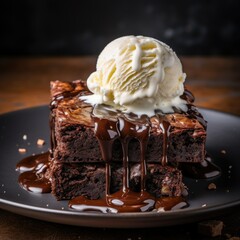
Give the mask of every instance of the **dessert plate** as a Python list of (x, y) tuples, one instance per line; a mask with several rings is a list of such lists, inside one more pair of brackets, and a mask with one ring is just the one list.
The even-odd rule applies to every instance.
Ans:
[[(189, 187), (189, 192), (188, 201), (190, 205), (188, 208), (166, 212), (129, 213), (113, 214), (106, 214), (90, 212), (79, 212), (69, 209), (67, 205), (69, 201), (58, 201), (50, 194), (43, 194), (31, 193), (24, 190), (18, 185), (18, 177), (19, 173), (15, 171), (16, 163), (23, 158), (30, 155), (47, 151), (49, 146), (49, 130), (48, 121), (49, 111), (47, 106), (39, 106), (41, 107), (32, 108), (8, 113), (0, 116), (0, 208), (19, 214), (30, 217), (43, 220), (65, 224), (84, 226), (97, 227), (129, 228), (134, 227), (140, 228), (145, 227), (165, 226), (181, 224), (200, 220), (216, 216), (227, 212), (240, 204), (240, 163), (239, 159), (240, 139), (240, 117), (206, 109), (200, 109), (208, 123), (207, 151), (213, 158), (215, 163), (222, 168), (222, 174), (218, 177), (206, 180), (196, 180), (188, 178), (184, 178), (184, 183)], [(42, 146), (37, 146), (37, 139), (44, 139), (46, 143)], [(216, 190), (209, 190), (208, 185), (213, 182), (216, 186)], [(19, 153), (19, 148), (26, 148), (26, 153)]]

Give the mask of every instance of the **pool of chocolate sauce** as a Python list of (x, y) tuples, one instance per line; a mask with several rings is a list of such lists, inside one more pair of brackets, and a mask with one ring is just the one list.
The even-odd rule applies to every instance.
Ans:
[(34, 192), (43, 193), (47, 193), (51, 192), (51, 184), (50, 180), (46, 177), (46, 173), (49, 167), (50, 162), (49, 159), (49, 153), (47, 152), (45, 153), (27, 157), (23, 159), (17, 164), (16, 168), (20, 173), (18, 180), (18, 181), (22, 188), (29, 191)]
[[(131, 212), (141, 212), (150, 211), (154, 209), (167, 211), (173, 209), (187, 207), (188, 205), (185, 199), (180, 196), (174, 197), (164, 197), (157, 199), (146, 191), (146, 162), (145, 155), (151, 128), (150, 119), (147, 115), (138, 116), (131, 113), (129, 114), (123, 113), (109, 106), (103, 105), (97, 105), (93, 108), (92, 117), (95, 127), (95, 135), (98, 140), (100, 146), (102, 157), (106, 167), (106, 175), (105, 198), (96, 200), (90, 200), (82, 196), (77, 197), (69, 201), (69, 207), (81, 211), (99, 211), (104, 213)], [(56, 146), (56, 140), (54, 136), (54, 131), (51, 134), (51, 146), (50, 155), (47, 153), (28, 157), (22, 160), (17, 164), (17, 168), (21, 173), (19, 177), (19, 184), (25, 189), (29, 191), (46, 193), (51, 191), (51, 183), (48, 177), (48, 170), (53, 154), (53, 150)], [(134, 138), (139, 141), (141, 154), (140, 160), (141, 168), (141, 188), (140, 192), (134, 192), (130, 190), (129, 185), (128, 143)], [(120, 141), (123, 154), (122, 165), (123, 163), (123, 184), (121, 190), (113, 194), (110, 191), (110, 185), (112, 150), (113, 142), (117, 139)], [(181, 163), (180, 167), (184, 174), (191, 177), (198, 178), (207, 178), (216, 176), (220, 174), (219, 168), (213, 164), (208, 159), (201, 163)], [(171, 128), (170, 122), (166, 116), (160, 112), (156, 112), (155, 118), (158, 122), (163, 135), (163, 147), (162, 158), (158, 161), (164, 166), (168, 164), (167, 154), (168, 140)], [(190, 92), (186, 91), (182, 98), (187, 101), (188, 110), (186, 114), (191, 118), (197, 119), (206, 129), (206, 123), (202, 116), (197, 112), (192, 104), (194, 98)], [(63, 99), (72, 97), (83, 93), (75, 92), (68, 92), (55, 96), (50, 106), (53, 110)], [(51, 129), (54, 129), (55, 117), (53, 113), (50, 117)]]

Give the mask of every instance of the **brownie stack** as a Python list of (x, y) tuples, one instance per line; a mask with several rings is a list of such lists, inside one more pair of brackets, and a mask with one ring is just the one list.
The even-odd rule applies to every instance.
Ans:
[[(51, 82), (51, 94), (52, 100), (50, 105), (51, 111), (50, 121), (52, 146), (51, 147), (51, 169), (52, 191), (58, 200), (65, 199), (71, 199), (80, 195), (85, 196), (90, 199), (97, 199), (105, 197), (106, 171), (105, 162), (104, 162), (98, 140), (95, 134), (95, 125), (93, 113), (93, 106), (79, 99), (82, 96), (91, 94), (86, 86), (86, 82), (78, 80), (71, 82), (65, 82), (57, 81)], [(178, 163), (182, 162), (195, 163), (203, 161), (205, 156), (206, 124), (204, 120), (192, 103), (187, 91), (183, 97), (187, 100), (189, 109), (187, 113), (176, 112), (172, 114), (166, 114), (165, 117), (170, 125), (168, 136), (167, 149), (167, 165), (160, 163), (163, 156), (164, 135), (156, 116), (149, 118), (150, 126), (150, 132), (145, 156), (146, 162), (146, 190), (150, 193), (157, 197), (166, 196), (180, 196), (183, 190), (182, 175), (181, 171), (177, 169)], [(139, 142), (134, 138), (129, 141), (128, 150), (129, 174), (129, 186), (132, 191), (140, 191), (141, 170), (140, 159), (141, 158)], [(123, 166), (122, 161), (123, 155), (120, 141), (116, 139), (113, 144), (112, 148), (111, 171), (111, 179), (110, 192), (113, 193), (117, 191), (122, 187), (123, 181)], [(107, 115), (103, 118), (108, 119)]]

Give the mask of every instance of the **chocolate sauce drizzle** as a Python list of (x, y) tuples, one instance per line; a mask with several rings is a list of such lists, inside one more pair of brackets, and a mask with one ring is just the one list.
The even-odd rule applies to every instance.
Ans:
[[(82, 211), (93, 210), (104, 212), (144, 212), (154, 209), (157, 202), (158, 208), (167, 209), (168, 210), (181, 202), (185, 202), (181, 197), (168, 198), (164, 202), (157, 199), (146, 191), (146, 180), (147, 172), (146, 159), (145, 159), (148, 141), (150, 133), (150, 119), (147, 115), (138, 116), (134, 114), (122, 114), (108, 106), (102, 105), (96, 105), (93, 110), (92, 118), (94, 119), (95, 125), (95, 136), (97, 137), (100, 147), (103, 159), (106, 165), (106, 193), (104, 199), (96, 200), (90, 200), (82, 196), (70, 200), (69, 207)], [(129, 173), (128, 150), (128, 146), (131, 139), (138, 139), (140, 146), (141, 186), (140, 192), (133, 192), (129, 187)], [(115, 193), (110, 193), (111, 162), (112, 160), (112, 150), (113, 142), (117, 139), (119, 139), (121, 143), (123, 155), (123, 184), (121, 190)], [(161, 129), (163, 133), (163, 156), (159, 161), (164, 167), (167, 163), (167, 157), (168, 137), (170, 133), (170, 123), (165, 116), (159, 114), (157, 117)], [(187, 204), (183, 204), (185, 207)]]
[(168, 142), (169, 137), (170, 133), (170, 128), (171, 126), (168, 120), (163, 116), (157, 115), (159, 120), (159, 125), (162, 130), (163, 134), (163, 148), (161, 164), (164, 166), (166, 166), (168, 162), (167, 156)]
[[(147, 115), (138, 116), (132, 113), (125, 114), (109, 106), (103, 105), (96, 105), (93, 109), (92, 116), (95, 126), (95, 135), (98, 140), (100, 146), (102, 158), (105, 163), (106, 169), (106, 175), (105, 198), (96, 200), (90, 200), (83, 196), (79, 196), (69, 201), (69, 207), (81, 211), (99, 211), (104, 213), (131, 212), (143, 212), (153, 210), (154, 208), (158, 211), (166, 211), (189, 206), (181, 196), (177, 197), (164, 197), (157, 199), (146, 191), (147, 164), (145, 159), (148, 141), (150, 135), (151, 125), (150, 119)], [(47, 175), (50, 163), (53, 158), (53, 152), (57, 145), (55, 137), (55, 109), (62, 100), (70, 98), (90, 93), (88, 92), (82, 90), (68, 91), (55, 95), (50, 105), (51, 113), (50, 119), (51, 137), (50, 157), (48, 153), (28, 157), (22, 160), (17, 164), (17, 168), (21, 173), (19, 177), (19, 184), (25, 189), (29, 191), (46, 193), (51, 191), (51, 183)], [(129, 173), (128, 146), (131, 139), (135, 139), (139, 141), (141, 155), (140, 159), (141, 171), (141, 188), (139, 192), (133, 192), (129, 186)], [(111, 194), (111, 172), (112, 152), (113, 142), (118, 139), (120, 141), (123, 154), (123, 180), (122, 188), (117, 192)], [(204, 161), (203, 163), (191, 164), (181, 164), (184, 173), (194, 173), (191, 177), (204, 178), (212, 177), (217, 175), (221, 172), (217, 167), (209, 161)], [(155, 117), (159, 124), (159, 129), (162, 133), (163, 137), (162, 156), (158, 163), (166, 166), (168, 163), (167, 154), (171, 129), (170, 123), (166, 115), (157, 112)], [(193, 104), (194, 98), (190, 91), (185, 90), (184, 95), (181, 97), (187, 101), (188, 110), (186, 114), (190, 118), (198, 120), (206, 129), (206, 122)], [(176, 109), (175, 112), (182, 112)]]
[(17, 170), (21, 172), (18, 179), (19, 184), (26, 190), (37, 193), (47, 193), (51, 192), (51, 184), (50, 180), (46, 176), (47, 171), (49, 168), (50, 161), (49, 160), (49, 152), (41, 154), (27, 157), (23, 159), (17, 164), (16, 169)]

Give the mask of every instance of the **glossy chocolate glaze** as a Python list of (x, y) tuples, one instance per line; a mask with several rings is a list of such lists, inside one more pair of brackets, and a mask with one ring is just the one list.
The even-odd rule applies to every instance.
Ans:
[[(52, 100), (50, 105), (51, 111), (50, 121), (51, 133), (51, 143), (50, 158), (47, 153), (42, 155), (33, 156), (24, 159), (17, 165), (17, 169), (25, 169), (25, 172), (21, 173), (19, 177), (19, 182), (22, 187), (28, 190), (37, 189), (42, 192), (50, 192), (50, 181), (44, 176), (49, 165), (49, 159), (53, 158), (53, 152), (56, 147), (55, 130), (55, 121), (56, 115), (55, 110), (58, 106), (62, 110), (58, 118), (67, 119), (71, 121), (89, 126), (94, 126), (95, 134), (100, 146), (102, 157), (106, 165), (106, 193), (105, 198), (97, 200), (91, 200), (87, 199), (83, 196), (76, 197), (69, 202), (69, 207), (83, 211), (91, 210), (105, 212), (139, 212), (151, 210), (155, 208), (162, 211), (185, 207), (188, 205), (182, 197), (167, 197), (157, 199), (146, 191), (146, 165), (145, 154), (150, 133), (156, 126), (156, 130), (162, 132), (163, 136), (163, 150), (162, 157), (158, 162), (163, 165), (168, 165), (167, 155), (168, 139), (173, 129), (180, 128), (193, 128), (202, 131), (206, 128), (206, 122), (193, 104), (194, 100), (193, 95), (186, 89), (182, 97), (187, 101), (188, 110), (185, 114), (176, 108), (174, 114), (164, 114), (158, 113), (154, 116), (150, 118), (145, 115), (139, 116), (131, 113), (126, 114), (105, 105), (97, 105), (93, 108), (91, 105), (80, 102), (79, 97), (91, 93), (86, 90), (86, 85), (82, 82), (78, 82), (63, 84), (58, 88), (53, 91)], [(128, 145), (131, 139), (136, 139), (139, 141), (141, 153), (141, 188), (140, 192), (134, 192), (129, 189)], [(120, 140), (123, 153), (123, 185), (121, 190), (113, 194), (110, 192), (111, 180), (110, 182), (111, 171), (112, 149), (113, 143), (116, 139)], [(202, 172), (189, 170), (194, 173), (194, 176), (206, 178), (213, 175), (209, 174), (209, 168), (202, 168)], [(217, 169), (211, 168), (210, 172)], [(91, 118), (88, 117), (91, 111)]]
[(48, 152), (46, 153), (27, 157), (23, 159), (17, 164), (16, 169), (17, 170), (21, 172), (18, 179), (20, 186), (21, 186), (25, 189), (32, 192), (43, 193), (47, 193), (51, 192), (51, 184), (50, 180), (46, 176), (47, 171), (49, 167), (50, 162), (49, 161), (49, 154)]
[(163, 151), (161, 163), (164, 166), (166, 166), (168, 162), (167, 157), (168, 140), (168, 138), (170, 134), (170, 126), (171, 128), (170, 122), (164, 117), (166, 116), (162, 116), (158, 115), (159, 123), (160, 123), (159, 125), (162, 131), (163, 135)]
[[(156, 203), (158, 203), (159, 208), (171, 210), (169, 206), (173, 207), (184, 200), (181, 198), (168, 198), (168, 200), (162, 201), (149, 194), (146, 190), (146, 162), (145, 158), (148, 140), (150, 135), (151, 125), (149, 116), (144, 115), (140, 116), (130, 113), (131, 114), (121, 113), (108, 106), (102, 105), (96, 105), (93, 110), (92, 117), (95, 123), (95, 136), (97, 137), (100, 147), (103, 159), (106, 165), (106, 175), (105, 198), (100, 200), (89, 200), (82, 196), (75, 198), (69, 202), (69, 207), (83, 211), (91, 210), (95, 210), (103, 212), (140, 212), (152, 210), (155, 206)], [(129, 143), (132, 138), (139, 140), (141, 155), (140, 161), (141, 167), (141, 188), (140, 192), (134, 192), (129, 189), (129, 175), (128, 152)], [(112, 150), (113, 142), (117, 139), (119, 139), (121, 143), (123, 155), (123, 185), (121, 190), (113, 194), (110, 193), (111, 162), (112, 158)], [(158, 160), (164, 167), (167, 163), (167, 152), (170, 124), (167, 118), (163, 115), (158, 114), (157, 117), (160, 128), (163, 134), (163, 158)], [(185, 207), (187, 204), (183, 204)]]
[(179, 196), (175, 197), (163, 197), (157, 200), (155, 206), (156, 210), (157, 208), (159, 212), (162, 211), (167, 211), (180, 209), (188, 207), (189, 205), (186, 201), (182, 196)]

